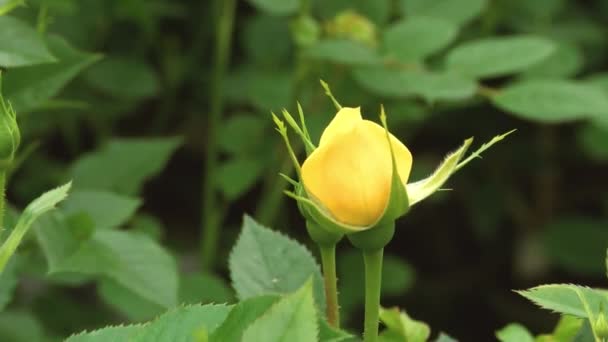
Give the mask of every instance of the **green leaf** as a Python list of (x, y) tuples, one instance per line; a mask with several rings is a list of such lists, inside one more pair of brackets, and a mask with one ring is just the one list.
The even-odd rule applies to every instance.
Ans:
[(488, 38), (467, 42), (453, 49), (446, 58), (446, 65), (447, 69), (468, 76), (480, 78), (497, 77), (523, 71), (550, 56), (554, 51), (555, 47), (553, 43), (545, 38), (532, 36), (512, 36), (508, 37), (498, 37)]
[(250, 189), (262, 175), (264, 166), (259, 158), (245, 157), (238, 157), (222, 163), (219, 166), (216, 179), (217, 185), (228, 201), (233, 201), (238, 198)]
[(604, 127), (594, 123), (589, 123), (578, 128), (577, 134), (578, 142), (581, 147), (588, 157), (596, 161), (608, 161), (608, 127)]
[(225, 280), (217, 275), (205, 273), (194, 273), (185, 275), (180, 279), (179, 298), (181, 303), (190, 304), (194, 304), (201, 303), (205, 304), (210, 303), (226, 303), (234, 301), (234, 293)]
[(250, 156), (261, 149), (259, 148), (263, 145), (263, 141), (268, 134), (266, 130), (267, 125), (267, 121), (260, 117), (252, 114), (238, 114), (230, 117), (223, 122), (220, 128), (220, 132), (218, 138), (218, 143), (221, 149), (225, 152), (234, 155)]
[(256, 342), (260, 341), (271, 342), (288, 342), (292, 341), (307, 342), (317, 342), (318, 328), (317, 318), (313, 296), (313, 283), (310, 278), (299, 290), (292, 294), (285, 295), (279, 302), (272, 306), (270, 310), (257, 320), (245, 330), (242, 341), (245, 342)]
[(442, 100), (459, 100), (469, 98), (475, 94), (477, 87), (476, 82), (472, 80), (459, 75), (447, 73), (438, 73), (416, 70), (402, 70), (383, 67), (366, 67), (354, 69), (353, 78), (364, 88), (378, 95), (390, 97), (412, 97), (419, 96), (430, 102)]
[(354, 337), (350, 334), (344, 331), (336, 329), (332, 327), (323, 319), (319, 319), (319, 336), (318, 340), (321, 342), (334, 342), (349, 341), (353, 341)]
[(574, 44), (562, 42), (556, 44), (554, 51), (545, 59), (527, 69), (522, 76), (529, 78), (565, 78), (576, 75), (584, 66), (584, 58), (582, 49)]
[[(262, 65), (271, 67), (275, 67), (289, 61), (291, 50), (291, 34), (289, 28), (289, 22), (288, 18), (274, 16), (263, 14), (249, 16), (245, 22), (242, 34), (242, 44), (244, 51), (249, 59), (257, 65)], [(267, 39), (270, 35), (274, 39)], [(271, 55), (267, 51), (272, 51)]]
[(587, 307), (594, 318), (598, 315), (601, 306), (607, 307), (608, 303), (608, 291), (601, 289), (593, 289), (576, 285), (564, 284), (554, 284), (550, 285), (543, 285), (526, 290), (517, 292), (541, 307), (562, 314), (572, 315), (581, 318), (588, 318)]
[(44, 329), (41, 323), (31, 313), (23, 311), (9, 311), (0, 313), (0, 341), (21, 342), (43, 341), (44, 335)]
[(583, 325), (584, 321), (578, 318), (571, 316), (563, 315), (560, 319), (553, 332), (552, 337), (557, 341), (572, 341), (577, 334), (581, 329)]
[(224, 83), (225, 96), (231, 101), (251, 105), (260, 110), (266, 113), (270, 110), (278, 111), (291, 105), (294, 82), (293, 81), (293, 71), (289, 69), (276, 69), (276, 67), (271, 71), (260, 70), (257, 66), (248, 66), (246, 67), (237, 69), (231, 72)]
[(401, 8), (404, 15), (409, 16), (424, 16), (442, 19), (446, 20), (458, 25), (463, 25), (478, 16), (484, 10), (487, 5), (488, 0), (436, 0), (432, 1), (424, 0), (401, 0)]
[(349, 11), (359, 14), (372, 21), (377, 25), (384, 25), (391, 17), (392, 4), (390, 0), (377, 0), (373, 1), (365, 0), (334, 0), (330, 1), (322, 0), (312, 0), (313, 7), (322, 19), (326, 20), (330, 20), (342, 13)]
[(66, 198), (72, 183), (68, 183), (45, 193), (30, 203), (25, 209), (19, 219), (15, 227), (7, 239), (0, 248), (0, 273), (1, 273), (12, 255), (16, 250), (22, 239), (32, 225), (40, 216), (54, 208), (60, 202)]
[(71, 215), (82, 213), (87, 214), (95, 225), (95, 229), (108, 229), (117, 228), (126, 223), (135, 213), (137, 209), (142, 203), (139, 199), (106, 191), (77, 190), (73, 192), (65, 202), (63, 208), (64, 213)]
[(566, 122), (593, 116), (604, 116), (608, 111), (608, 96), (598, 89), (579, 82), (562, 80), (529, 80), (512, 85), (504, 89), (491, 99), (494, 105), (521, 118), (546, 123), (555, 123)]
[[(594, 275), (601, 275), (605, 273), (605, 264), (601, 261), (605, 260), (606, 248), (608, 245), (608, 230), (606, 230), (606, 222), (582, 217), (568, 217), (557, 219), (548, 225), (543, 231), (543, 238), (546, 252), (553, 262), (565, 269), (573, 273)], [(565, 244), (569, 248), (564, 248)]]
[(496, 336), (500, 342), (534, 342), (535, 340), (531, 334), (525, 327), (518, 323), (511, 323), (496, 332)]
[(106, 342), (110, 341), (115, 342), (127, 342), (140, 331), (144, 328), (140, 325), (129, 325), (127, 326), (111, 326), (89, 332), (83, 332), (69, 337), (65, 342)]
[(136, 194), (147, 179), (159, 173), (168, 161), (171, 155), (181, 143), (181, 139), (177, 138), (117, 138), (110, 141), (98, 150), (85, 155), (75, 162), (71, 169), (75, 185), (79, 189), (96, 189), (110, 191), (130, 195)]
[(260, 10), (267, 12), (274, 15), (287, 15), (294, 14), (300, 7), (300, 0), (250, 0), (248, 1)]
[(295, 241), (277, 232), (271, 230), (260, 225), (249, 216), (245, 216), (241, 234), (229, 258), (229, 266), (232, 282), (238, 296), (241, 300), (265, 294), (281, 294), (290, 293), (299, 288), (312, 276), (314, 281), (314, 288), (315, 300), (320, 312), (325, 312), (325, 299), (323, 282), (319, 268), (315, 260), (307, 249)]
[(253, 297), (240, 302), (233, 308), (227, 318), (222, 324), (210, 337), (210, 341), (241, 341), (244, 333), (246, 329), (266, 312), (279, 300), (279, 296), (273, 295)]
[(171, 255), (155, 242), (148, 237), (123, 231), (105, 230), (97, 230), (90, 239), (80, 244), (76, 251), (50, 266), (50, 273), (72, 272), (107, 277), (147, 300), (167, 308), (177, 304), (178, 282), (177, 265)]
[(16, 272), (16, 263), (14, 257), (6, 266), (4, 270), (0, 275), (0, 312), (2, 312), (7, 305), (12, 300), (15, 289), (18, 283), (18, 280)]
[(97, 286), (97, 292), (102, 300), (122, 314), (131, 322), (140, 322), (152, 319), (163, 313), (166, 308), (143, 298), (132, 291), (112, 280), (108, 279), (100, 279)]
[(325, 39), (306, 50), (306, 54), (311, 58), (318, 59), (340, 64), (353, 65), (372, 65), (377, 64), (381, 61), (375, 50), (358, 42), (342, 39)]
[[(12, 17), (4, 16), (0, 14), (0, 67), (7, 68), (21, 67), (26, 66), (45, 63), (55, 62), (56, 60), (48, 49), (38, 33), (31, 27), (25, 23)], [(11, 4), (0, 4), (0, 11), (7, 11), (3, 7)]]
[(131, 100), (138, 100), (157, 95), (160, 89), (160, 82), (154, 69), (141, 59), (111, 56), (106, 58), (89, 69), (85, 74), (85, 78), (91, 85), (107, 94), (117, 98)]
[(221, 305), (193, 305), (174, 309), (164, 314), (154, 321), (145, 326), (145, 328), (140, 330), (129, 342), (146, 342), (150, 341), (161, 342), (189, 341), (193, 342), (200, 341), (208, 341), (208, 337), (226, 318), (231, 310), (231, 306)]
[(442, 332), (441, 332), (435, 341), (436, 342), (458, 342), (457, 340), (446, 334)]
[(384, 46), (390, 56), (394, 57), (403, 62), (412, 62), (419, 61), (439, 51), (444, 48), (456, 38), (458, 31), (457, 27), (450, 23), (441, 19), (426, 17), (409, 17), (399, 21), (388, 27), (384, 34)]
[(394, 341), (423, 342), (427, 341), (430, 335), (430, 329), (426, 323), (414, 320), (408, 316), (406, 312), (402, 311), (400, 312), (398, 308), (390, 309), (380, 308), (380, 319), (387, 329), (381, 333), (380, 340), (385, 342)]
[(56, 36), (51, 36), (47, 39), (47, 43), (51, 51), (56, 57), (59, 62), (55, 63), (21, 68), (13, 70), (4, 77), (4, 89), (7, 97), (18, 113), (28, 112), (39, 108), (47, 101), (58, 94), (61, 89), (84, 69), (100, 59), (100, 55), (82, 52), (75, 49), (64, 40)]

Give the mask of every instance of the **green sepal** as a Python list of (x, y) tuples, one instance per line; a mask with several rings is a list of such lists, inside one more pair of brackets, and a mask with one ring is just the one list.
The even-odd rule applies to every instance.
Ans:
[(322, 247), (329, 247), (334, 246), (344, 237), (344, 233), (338, 233), (327, 230), (320, 227), (318, 223), (312, 220), (306, 220), (306, 228), (312, 240), (318, 245)]
[(2, 79), (1, 70), (0, 72), (0, 171), (4, 172), (9, 169), (15, 157), (16, 152), (20, 144), (21, 138), (19, 127), (17, 126), (16, 114), (11, 105), (3, 99), (1, 85)]
[(374, 226), (373, 228), (363, 231), (347, 235), (348, 238), (352, 245), (364, 252), (375, 252), (385, 247), (393, 238), (395, 230), (395, 222), (391, 220), (391, 222), (381, 225)]

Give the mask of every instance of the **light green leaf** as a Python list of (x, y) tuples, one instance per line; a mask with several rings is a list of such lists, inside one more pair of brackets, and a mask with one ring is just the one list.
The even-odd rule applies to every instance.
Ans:
[[(567, 217), (557, 219), (543, 229), (543, 239), (546, 252), (553, 262), (565, 269), (573, 273), (595, 275), (601, 275), (605, 273), (605, 265), (602, 261), (604, 260), (608, 243), (608, 230), (606, 230), (606, 221), (594, 220), (583, 217)], [(564, 248), (565, 244), (569, 248)]]
[(169, 342), (182, 341), (187, 342), (208, 341), (208, 337), (224, 321), (231, 310), (231, 306), (221, 305), (210, 305), (195, 305), (176, 308), (164, 314), (154, 321), (148, 324), (129, 340), (132, 342), (147, 342), (151, 341), (160, 342)]
[(142, 325), (130, 325), (126, 326), (111, 326), (89, 332), (83, 332), (69, 337), (65, 342), (110, 342), (108, 341), (117, 342), (126, 342), (131, 341), (131, 338), (144, 328)]
[(124, 57), (111, 56), (106, 58), (89, 69), (85, 74), (85, 78), (91, 85), (104, 92), (116, 98), (131, 100), (139, 100), (156, 95), (160, 89), (160, 82), (155, 70), (143, 60)]
[(274, 15), (288, 15), (293, 14), (299, 9), (300, 5), (300, 0), (250, 0), (248, 1), (260, 10), (267, 12)]
[(167, 308), (177, 304), (178, 282), (177, 265), (171, 255), (154, 241), (144, 235), (112, 230), (97, 230), (89, 240), (82, 242), (75, 252), (54, 264), (50, 264), (50, 273), (72, 272), (107, 277), (147, 300)]
[(43, 341), (44, 336), (44, 329), (41, 323), (31, 313), (23, 311), (9, 311), (0, 313), (0, 341), (21, 342)]
[(509, 37), (496, 37), (467, 42), (457, 47), (451, 51), (446, 58), (446, 65), (447, 69), (465, 75), (478, 78), (497, 77), (523, 71), (535, 64), (549, 57), (554, 51), (555, 47), (553, 43), (545, 38), (532, 36), (511, 36)]
[(18, 280), (16, 272), (16, 266), (15, 257), (9, 261), (4, 270), (4, 271), (0, 273), (0, 311), (1, 313), (8, 304), (9, 304), (13, 297), (14, 291), (18, 283)]
[(275, 295), (268, 295), (266, 296), (253, 297), (240, 302), (233, 308), (227, 318), (222, 324), (210, 337), (210, 341), (241, 341), (245, 331), (249, 326), (266, 312), (279, 300), (279, 296)]
[(374, 49), (354, 41), (342, 39), (327, 39), (319, 42), (306, 51), (307, 55), (312, 58), (324, 60), (335, 63), (350, 65), (371, 65), (378, 64), (381, 60)]
[(169, 159), (171, 155), (181, 143), (181, 139), (177, 138), (115, 138), (96, 151), (86, 154), (74, 163), (72, 167), (72, 174), (75, 185), (78, 189), (96, 189), (110, 191), (130, 195), (136, 194), (146, 180), (160, 172)]
[(246, 192), (253, 186), (262, 174), (263, 168), (262, 160), (250, 157), (236, 157), (219, 165), (216, 181), (219, 188), (228, 201), (233, 201), (238, 198)]
[(395, 97), (412, 97), (419, 96), (430, 102), (442, 100), (457, 100), (469, 98), (473, 96), (477, 89), (477, 85), (475, 81), (459, 75), (447, 73), (438, 73), (416, 70), (402, 70), (383, 67), (364, 67), (355, 69), (353, 73), (354, 79), (364, 88), (372, 92), (382, 96)]
[(386, 342), (393, 341), (424, 342), (427, 341), (430, 335), (430, 329), (428, 325), (422, 322), (414, 320), (408, 316), (406, 312), (402, 311), (400, 312), (398, 308), (390, 309), (380, 308), (380, 319), (387, 329), (383, 331), (380, 337), (380, 341)]
[(577, 134), (578, 142), (587, 156), (596, 161), (604, 161), (608, 160), (608, 127), (604, 127), (594, 123), (589, 123), (578, 128)]
[(305, 247), (285, 236), (260, 225), (249, 216), (245, 216), (241, 234), (229, 258), (229, 266), (232, 282), (240, 300), (267, 294), (281, 294), (290, 293), (299, 288), (312, 276), (314, 281), (314, 288), (315, 300), (320, 312), (324, 312), (325, 306), (324, 286), (319, 268), (311, 254)]
[(441, 332), (437, 338), (434, 342), (458, 342), (457, 340), (446, 334), (442, 332)]
[(335, 329), (331, 326), (323, 319), (319, 319), (319, 333), (318, 340), (321, 342), (336, 342), (349, 341), (354, 342), (359, 340), (354, 339), (354, 336), (344, 331)]
[(534, 342), (535, 340), (531, 334), (525, 327), (520, 324), (516, 323), (511, 323), (496, 332), (496, 336), (500, 342)]
[[(15, 18), (1, 15), (0, 12), (0, 67), (7, 68), (21, 67), (26, 66), (45, 63), (55, 62), (56, 60), (46, 46), (44, 42), (33, 28), (21, 21)], [(5, 11), (13, 7), (15, 4), (0, 4), (0, 11)], [(19, 40), (14, 38), (19, 36)]]
[(560, 319), (554, 330), (551, 335), (552, 338), (557, 341), (573, 341), (574, 338), (581, 329), (583, 325), (584, 321), (578, 318), (571, 316), (567, 315), (563, 315)]
[(32, 225), (40, 216), (54, 208), (57, 204), (66, 198), (72, 183), (69, 183), (45, 193), (30, 203), (25, 209), (19, 219), (15, 227), (7, 239), (0, 248), (0, 274), (10, 258), (16, 250), (22, 239)]
[(134, 214), (141, 203), (139, 199), (106, 191), (77, 190), (73, 192), (65, 202), (63, 207), (66, 214), (71, 215), (82, 213), (87, 214), (95, 225), (95, 229), (108, 229), (117, 228), (126, 223)]
[(599, 312), (601, 306), (608, 307), (608, 291), (600, 289), (593, 289), (581, 286), (568, 284), (553, 284), (549, 285), (543, 285), (529, 289), (530, 290), (516, 291), (521, 295), (525, 297), (541, 307), (562, 314), (572, 315), (581, 318), (588, 318), (589, 311), (595, 318)]
[(2, 16), (8, 13), (17, 7), (26, 5), (25, 4), (25, 0), (0, 0), (0, 16)]
[(390, 56), (394, 57), (403, 62), (412, 62), (419, 61), (439, 51), (445, 47), (456, 38), (458, 31), (457, 27), (449, 22), (440, 19), (427, 17), (409, 17), (399, 21), (388, 27), (384, 34), (384, 46)]
[(31, 111), (41, 107), (48, 100), (58, 94), (61, 89), (84, 69), (100, 59), (101, 55), (82, 52), (75, 49), (60, 37), (55, 36), (51, 36), (47, 39), (47, 43), (51, 51), (56, 57), (59, 62), (55, 63), (21, 68), (13, 70), (4, 77), (4, 89), (8, 98), (15, 109), (19, 113)]
[(547, 123), (557, 123), (597, 116), (604, 116), (608, 114), (608, 96), (596, 88), (579, 82), (562, 80), (529, 80), (507, 87), (491, 99), (494, 105), (521, 118)]
[(478, 16), (484, 10), (487, 5), (487, 0), (436, 0), (432, 1), (424, 0), (401, 0), (401, 8), (404, 15), (409, 16), (415, 15), (418, 16), (424, 16), (442, 19), (446, 20), (458, 25), (463, 25)]
[(317, 342), (318, 328), (317, 318), (313, 296), (313, 282), (309, 279), (299, 290), (292, 294), (285, 295), (279, 302), (272, 306), (270, 310), (257, 320), (245, 330), (242, 341), (245, 342), (256, 342), (260, 341), (271, 342), (289, 342), (293, 341), (304, 342)]

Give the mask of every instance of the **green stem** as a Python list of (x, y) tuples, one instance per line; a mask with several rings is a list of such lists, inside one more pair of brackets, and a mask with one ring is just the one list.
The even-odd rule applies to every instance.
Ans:
[(5, 196), (6, 176), (6, 172), (0, 172), (0, 231), (5, 229), (3, 225), (4, 225), (4, 221), (5, 203)]
[(236, 0), (216, 0), (215, 4), (218, 9), (216, 41), (210, 103), (210, 109), (207, 126), (206, 165), (202, 192), (203, 196), (201, 248), (202, 263), (206, 269), (213, 267), (217, 250), (219, 226), (221, 220), (218, 214), (217, 209), (215, 185), (218, 157), (217, 139), (216, 135), (223, 109), (223, 80), (228, 64), (236, 5)]
[(326, 297), (327, 305), (327, 319), (329, 324), (334, 327), (339, 329), (340, 325), (339, 307), (338, 300), (335, 253), (335, 244), (328, 246), (320, 246), (321, 257), (322, 263)]
[(375, 251), (363, 251), (365, 270), (365, 311), (364, 334), (363, 333), (364, 342), (376, 342), (378, 336), (379, 314), (380, 304), (381, 282), (383, 255), (383, 248)]

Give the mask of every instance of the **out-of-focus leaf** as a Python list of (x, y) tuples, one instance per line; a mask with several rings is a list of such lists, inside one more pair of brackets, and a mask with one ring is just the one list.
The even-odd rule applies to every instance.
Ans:
[(156, 95), (160, 89), (160, 82), (154, 69), (144, 61), (125, 57), (108, 57), (103, 60), (92, 67), (84, 74), (87, 81), (96, 88), (116, 98), (132, 100), (138, 100)]
[(588, 308), (593, 317), (597, 317), (601, 307), (608, 305), (608, 291), (575, 285), (565, 284), (553, 284), (549, 285), (543, 285), (532, 288), (528, 290), (518, 291), (518, 293), (543, 308), (552, 311), (563, 314), (572, 315), (581, 318), (588, 318), (588, 314), (585, 308)]
[(363, 68), (358, 68), (354, 71), (353, 76), (358, 83), (363, 87), (368, 90), (379, 95), (393, 97), (421, 97), (430, 102), (442, 100), (459, 100), (468, 98), (473, 96), (477, 88), (476, 82), (460, 75), (447, 73), (434, 73), (425, 71), (409, 70), (398, 70), (382, 67), (367, 67)]
[(274, 15), (289, 15), (295, 13), (299, 9), (300, 5), (300, 0), (249, 0), (250, 4), (251, 3), (259, 9)]
[(44, 336), (44, 329), (42, 325), (31, 313), (22, 311), (8, 311), (0, 313), (0, 341), (21, 342), (43, 341)]
[(75, 252), (60, 260), (50, 268), (49, 272), (56, 273), (68, 272), (88, 274), (107, 277), (147, 300), (167, 308), (177, 305), (178, 287), (177, 265), (171, 255), (155, 242), (145, 236), (122, 231), (106, 230), (97, 230), (89, 240), (82, 242)]
[[(291, 49), (291, 38), (289, 30), (288, 20), (285, 18), (267, 15), (259, 14), (252, 17), (245, 22), (245, 27), (242, 33), (242, 44), (248, 58), (254, 63), (260, 65), (275, 67), (289, 61), (289, 56)], [(267, 38), (272, 36), (272, 40)]]
[(339, 330), (329, 325), (326, 320), (321, 318), (319, 321), (319, 334), (318, 338), (319, 342), (340, 342), (344, 341), (357, 342), (360, 341), (352, 335), (342, 330)]
[(311, 254), (305, 247), (283, 235), (260, 225), (248, 216), (245, 215), (241, 234), (229, 257), (229, 266), (232, 282), (239, 298), (243, 299), (266, 294), (280, 294), (289, 293), (301, 287), (311, 276), (314, 280), (314, 288), (315, 300), (320, 312), (324, 312), (325, 306), (324, 286), (319, 268)]
[(458, 342), (458, 341), (445, 333), (441, 332), (437, 338), (434, 342)]
[(262, 174), (263, 169), (262, 160), (249, 157), (237, 157), (223, 163), (219, 167), (216, 180), (217, 181), (217, 185), (226, 198), (230, 201), (235, 200), (251, 188)]
[(110, 191), (128, 195), (136, 194), (147, 179), (155, 175), (162, 169), (182, 141), (178, 138), (118, 138), (112, 140), (101, 148), (85, 155), (75, 162), (72, 167), (72, 176), (74, 180), (75, 187), (79, 189), (96, 189)]
[(384, 46), (390, 56), (394, 57), (403, 62), (413, 62), (421, 60), (445, 47), (454, 40), (458, 32), (457, 27), (449, 22), (441, 19), (426, 17), (408, 17), (397, 22), (390, 26), (384, 33)]
[(210, 338), (211, 341), (241, 341), (245, 331), (252, 323), (258, 319), (274, 305), (280, 298), (278, 295), (270, 295), (266, 296), (253, 297), (242, 301), (235, 305), (226, 319), (218, 329), (213, 334)]
[(487, 5), (488, 0), (436, 0), (432, 1), (422, 0), (400, 0), (401, 8), (404, 15), (409, 16), (417, 15), (444, 19), (458, 25), (463, 25), (475, 18), (484, 10)]
[(131, 322), (140, 322), (152, 319), (164, 312), (166, 308), (143, 298), (132, 291), (109, 279), (101, 279), (97, 287), (97, 291), (101, 299), (126, 317)]
[(492, 102), (500, 108), (522, 118), (545, 123), (557, 123), (592, 117), (606, 116), (608, 112), (608, 96), (596, 88), (579, 82), (562, 80), (529, 80), (512, 85), (502, 90), (496, 96), (492, 97)]
[(224, 321), (231, 310), (231, 306), (207, 304), (209, 305), (196, 305), (180, 307), (172, 310), (164, 314), (138, 331), (129, 341), (134, 342), (146, 342), (150, 341), (161, 342), (190, 341), (208, 341), (208, 337)]
[(134, 214), (137, 209), (142, 203), (139, 199), (106, 191), (100, 191), (78, 190), (73, 192), (63, 205), (64, 211), (67, 215), (83, 213), (89, 216), (94, 224), (96, 229), (108, 229), (117, 228), (126, 223)]
[(316, 10), (323, 19), (331, 19), (339, 14), (349, 10), (364, 16), (378, 25), (386, 23), (390, 17), (391, 13), (391, 0), (377, 0), (373, 1), (363, 0), (334, 0), (330, 1), (322, 0), (312, 0), (314, 9)]
[(591, 123), (580, 127), (577, 133), (577, 136), (579, 144), (587, 155), (594, 160), (599, 161), (604, 161), (608, 160), (608, 127), (604, 127), (596, 124)]
[[(0, 12), (0, 67), (7, 68), (21, 67), (38, 64), (54, 62), (56, 61), (53, 55), (48, 49), (40, 36), (34, 29), (22, 21), (12, 17), (4, 16)], [(0, 11), (2, 11), (4, 6), (8, 6), (11, 4), (3, 4), (0, 1)]]
[(427, 341), (430, 335), (430, 328), (426, 323), (414, 320), (404, 311), (400, 312), (398, 308), (390, 309), (381, 308), (379, 318), (386, 327), (387, 329), (381, 333), (379, 340), (382, 342), (394, 342), (403, 341), (422, 342)]
[(305, 51), (310, 58), (318, 59), (340, 64), (351, 65), (371, 65), (378, 64), (381, 60), (376, 51), (372, 48), (351, 40), (341, 39), (326, 39), (319, 42)]
[(8, 13), (17, 7), (25, 5), (25, 0), (0, 0), (0, 16), (2, 16)]
[(225, 94), (228, 99), (237, 102), (252, 105), (266, 113), (272, 110), (277, 111), (290, 106), (292, 100), (293, 86), (293, 72), (290, 70), (262, 70), (252, 66), (238, 69), (227, 76), (226, 82), (224, 82)]
[(140, 233), (145, 235), (151, 238), (155, 241), (159, 241), (163, 238), (164, 234), (164, 227), (161, 221), (157, 218), (153, 216), (146, 214), (138, 214), (133, 218), (131, 224), (130, 222), (131, 231), (136, 233)]
[(313, 283), (310, 278), (296, 293), (286, 295), (269, 309), (270, 310), (248, 327), (243, 334), (242, 342), (253, 342), (262, 341), (273, 342), (290, 341), (313, 342), (318, 341), (318, 328), (317, 317), (313, 295)]
[(584, 64), (584, 58), (583, 53), (577, 45), (563, 42), (561, 43), (557, 43), (555, 50), (545, 59), (527, 69), (521, 76), (531, 78), (564, 78), (576, 75), (582, 68)]
[(218, 143), (224, 152), (236, 155), (242, 155), (247, 156), (258, 150), (267, 135), (266, 129), (268, 122), (261, 117), (250, 114), (238, 114), (231, 117), (224, 121), (220, 128), (220, 132), (218, 138)]
[[(58, 61), (54, 63), (21, 68), (13, 70), (5, 75), (3, 88), (7, 97), (18, 113), (31, 111), (39, 108), (48, 100), (58, 94), (61, 89), (84, 69), (99, 60), (101, 55), (78, 51), (61, 38), (56, 36), (50, 36), (47, 40), (48, 47)], [(10, 39), (15, 39), (12, 35)]]
[(14, 257), (7, 265), (4, 270), (0, 274), (0, 311), (1, 313), (8, 304), (9, 304), (13, 297), (14, 291), (18, 283), (18, 280), (16, 272), (16, 261)]
[(496, 336), (499, 341), (504, 342), (534, 342), (535, 340), (529, 331), (522, 325), (518, 323), (511, 323), (496, 332)]
[(180, 280), (179, 295), (179, 299), (181, 303), (192, 304), (196, 304), (201, 303), (205, 304), (210, 303), (228, 303), (234, 301), (234, 293), (225, 280), (216, 275), (204, 273), (185, 274)]
[(554, 44), (545, 38), (532, 36), (512, 36), (510, 37), (495, 37), (472, 41), (467, 42), (453, 49), (446, 58), (446, 66), (449, 70), (473, 77), (482, 78), (502, 76), (523, 71), (535, 64), (547, 58), (554, 52), (555, 48)]
[(607, 222), (603, 221), (596, 221), (582, 217), (571, 217), (559, 219), (549, 224), (543, 231), (545, 247), (547, 253), (553, 262), (571, 272), (594, 275), (601, 275), (605, 273), (605, 263), (603, 262), (608, 244), (608, 231), (606, 228)]

